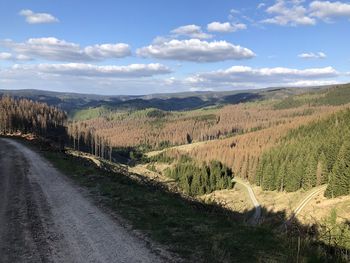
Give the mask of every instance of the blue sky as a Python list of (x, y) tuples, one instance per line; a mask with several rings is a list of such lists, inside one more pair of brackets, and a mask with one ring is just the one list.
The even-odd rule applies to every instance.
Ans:
[(219, 1), (185, 0), (170, 1), (152, 0), (145, 1), (137, 0), (120, 1), (104, 0), (96, 1), (0, 0), (0, 89), (20, 89), (29, 88), (86, 93), (111, 94), (139, 94), (201, 90), (226, 90), (260, 88), (276, 86), (306, 86), (350, 82), (350, 60), (350, 2), (342, 1), (273, 0), (269, 1)]

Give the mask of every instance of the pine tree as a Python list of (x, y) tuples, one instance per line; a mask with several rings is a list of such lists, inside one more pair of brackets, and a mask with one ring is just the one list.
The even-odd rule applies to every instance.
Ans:
[(327, 162), (324, 152), (322, 152), (319, 157), (318, 163), (317, 165), (316, 176), (317, 180), (316, 178), (317, 185), (321, 185), (327, 183), (328, 183), (329, 179), (328, 177)]
[(347, 195), (350, 194), (350, 140), (345, 140), (340, 150), (333, 168), (331, 177), (329, 185), (326, 191), (326, 196), (331, 197), (335, 197), (343, 195)]
[(317, 182), (317, 176), (316, 172), (317, 168), (317, 163), (313, 155), (311, 154), (310, 154), (306, 161), (307, 161), (306, 166), (305, 173), (303, 179), (303, 188), (305, 189), (309, 189), (316, 186)]
[(265, 167), (263, 174), (262, 188), (265, 190), (274, 190), (274, 180), (273, 182), (274, 175), (274, 171), (271, 162), (268, 162)]
[(276, 181), (275, 188), (280, 191), (284, 191), (285, 186), (286, 170), (286, 162), (282, 162), (282, 164), (280, 165), (276, 179)]

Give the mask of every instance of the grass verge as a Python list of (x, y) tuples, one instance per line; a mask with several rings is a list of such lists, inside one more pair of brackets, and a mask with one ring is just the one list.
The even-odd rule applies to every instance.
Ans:
[(167, 191), (156, 185), (141, 183), (121, 174), (105, 172), (84, 160), (57, 152), (45, 151), (44, 156), (53, 163), (55, 167), (71, 178), (78, 184), (89, 189), (96, 200), (102, 200), (103, 204), (116, 212), (130, 223), (135, 229), (139, 230), (157, 242), (165, 246), (171, 251), (179, 255), (184, 261), (193, 262), (296, 262), (296, 257), (302, 262), (319, 262), (308, 260), (320, 258), (310, 248), (308, 243), (302, 244), (297, 255), (297, 245), (283, 234), (278, 234), (268, 227), (252, 227), (239, 223), (236, 219), (239, 215), (215, 205), (209, 205), (185, 199), (179, 195)]

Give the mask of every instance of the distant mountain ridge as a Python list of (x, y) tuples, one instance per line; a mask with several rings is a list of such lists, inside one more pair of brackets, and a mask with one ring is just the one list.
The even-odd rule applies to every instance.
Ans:
[(0, 90), (0, 95), (6, 95), (17, 98), (24, 98), (46, 103), (51, 106), (56, 106), (68, 112), (73, 110), (91, 107), (98, 107), (103, 106), (126, 109), (124, 108), (136, 109), (155, 108), (163, 110), (190, 110), (210, 106), (224, 104), (234, 104), (256, 100), (264, 98), (283, 98), (312, 90), (329, 88), (329, 86), (321, 87), (293, 88), (270, 88), (251, 90), (219, 91), (202, 91), (192, 92), (170, 93), (142, 95), (102, 95), (47, 91), (30, 89), (16, 90)]

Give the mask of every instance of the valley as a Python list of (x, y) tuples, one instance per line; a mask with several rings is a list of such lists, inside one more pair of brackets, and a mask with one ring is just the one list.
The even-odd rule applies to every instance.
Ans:
[(350, 67), (349, 46), (350, 0), (292, 0), (212, 1), (190, 0), (165, 1), (159, 0), (41, 1), (0, 0), (0, 170), (0, 263), (269, 263), (350, 263)]
[[(35, 144), (29, 142), (33, 147), (43, 149), (42, 153), (55, 166), (79, 185), (87, 189), (95, 200), (108, 211), (115, 211), (145, 235), (166, 248), (163, 253), (188, 260), (195, 260), (183, 246), (183, 237), (194, 235), (207, 235), (209, 239), (195, 242), (201, 258), (210, 254), (204, 247), (218, 245), (209, 236), (222, 233), (214, 221), (218, 220), (243, 229), (239, 240), (252, 231), (272, 231), (272, 242), (288, 237), (283, 244), (283, 255), (270, 256), (276, 260), (288, 255), (294, 257), (293, 241), (303, 237), (303, 252), (299, 251), (306, 260), (315, 244), (312, 240), (316, 237), (309, 229), (318, 229), (323, 249), (335, 244), (327, 242), (323, 235), (328, 235), (325, 229), (331, 225), (330, 216), (336, 213), (337, 228), (343, 233), (336, 241), (342, 244), (341, 250), (347, 249), (348, 225), (350, 210), (349, 193), (339, 189), (346, 189), (336, 183), (348, 181), (338, 175), (347, 176), (346, 167), (335, 156), (348, 149), (342, 142), (347, 142), (348, 131), (349, 99), (345, 100), (350, 84), (340, 86), (327, 87), (304, 90), (294, 94), (279, 90), (277, 95), (241, 102), (237, 104), (218, 104), (203, 108), (180, 111), (169, 111), (158, 109), (154, 106), (137, 110), (130, 108), (126, 109), (91, 107), (61, 113), (60, 109), (24, 99), (17, 100), (4, 96), (2, 100), (3, 113), (15, 115), (2, 115), (1, 124), (3, 135), (32, 134)], [(172, 241), (164, 239), (173, 223), (167, 221), (171, 213), (191, 213), (184, 217), (174, 217), (185, 225), (175, 227)], [(27, 115), (16, 114), (29, 106), (42, 115), (34, 115), (42, 121), (35, 126), (26, 121)], [(214, 257), (222, 253), (228, 253), (228, 247), (222, 244)], [(136, 197), (139, 191), (153, 199), (148, 201)], [(287, 228), (281, 236), (274, 232), (286, 223)], [(182, 229), (189, 226), (193, 229), (206, 227), (190, 234)], [(239, 257), (246, 260), (258, 256), (242, 253)], [(202, 225), (197, 222), (213, 212), (213, 218), (204, 221)], [(267, 247), (258, 241), (257, 245), (265, 255)], [(153, 208), (160, 207), (165, 214), (161, 217)], [(219, 260), (230, 259), (233, 255), (229, 253)], [(143, 217), (143, 223), (139, 222), (140, 213), (145, 213)], [(196, 220), (187, 225), (185, 218)], [(187, 211), (187, 206), (196, 208), (193, 212)], [(328, 191), (341, 194), (329, 196)], [(226, 235), (238, 234), (229, 230)], [(345, 169), (337, 174), (335, 169)], [(341, 179), (333, 182), (335, 175)], [(46, 110), (54, 113), (46, 116)], [(297, 227), (299, 234), (293, 232)], [(134, 196), (128, 201), (129, 194)], [(310, 155), (314, 161), (310, 164)], [(325, 257), (333, 257), (332, 253)]]

